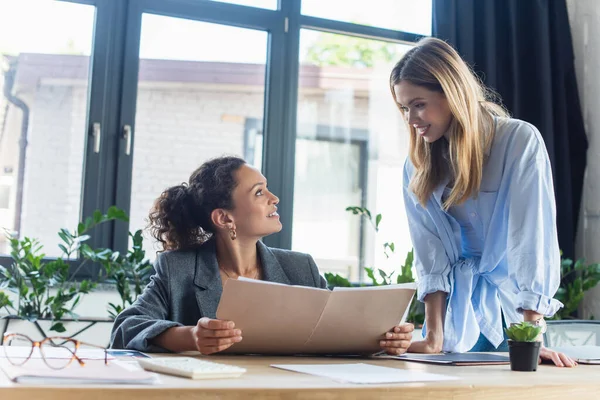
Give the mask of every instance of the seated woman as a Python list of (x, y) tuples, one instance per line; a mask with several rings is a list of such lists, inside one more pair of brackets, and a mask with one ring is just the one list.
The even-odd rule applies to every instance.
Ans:
[[(120, 314), (115, 321), (111, 338), (111, 348), (135, 349), (147, 352), (178, 352), (195, 350), (207, 355), (222, 351), (242, 340), (243, 332), (235, 327), (235, 322), (215, 319), (224, 283), (229, 279), (236, 279), (240, 276), (287, 284), (326, 288), (326, 281), (320, 276), (314, 261), (310, 255), (265, 246), (259, 239), (283, 229), (277, 213), (278, 198), (267, 189), (266, 179), (260, 172), (238, 157), (221, 157), (206, 162), (191, 175), (188, 183), (166, 189), (156, 201), (149, 217), (152, 235), (161, 243), (165, 251), (159, 254), (151, 281), (137, 300)], [(395, 355), (404, 353), (410, 344), (413, 328), (410, 323), (391, 328), (380, 343), (382, 350)]]

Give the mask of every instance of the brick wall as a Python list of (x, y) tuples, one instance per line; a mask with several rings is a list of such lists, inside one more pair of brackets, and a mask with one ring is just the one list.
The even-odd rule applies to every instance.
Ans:
[[(257, 87), (207, 84), (153, 83), (141, 82), (138, 92), (130, 220), (130, 230), (146, 227), (148, 212), (155, 198), (167, 187), (187, 181), (190, 173), (208, 158), (225, 154), (243, 155), (245, 123), (247, 119), (263, 120), (263, 93)], [(80, 82), (42, 82), (30, 96), (31, 114), (21, 231), (24, 235), (39, 238), (49, 256), (59, 255), (57, 231), (62, 227), (75, 228), (80, 208), (87, 87)], [(302, 137), (313, 137), (315, 125), (344, 127), (350, 140), (350, 129), (362, 129), (369, 133), (368, 178), (368, 204), (371, 209), (384, 215), (381, 233), (375, 238), (369, 230), (367, 256), (368, 264), (389, 269), (395, 268), (411, 246), (407, 230), (401, 196), (402, 165), (406, 154), (406, 140), (402, 123), (385, 86), (377, 85), (369, 90), (340, 89), (300, 91), (298, 111)], [(349, 143), (299, 143), (297, 147), (295, 207), (294, 214), (294, 249), (312, 253), (322, 269), (347, 273), (350, 267), (352, 279), (357, 279), (358, 251), (358, 219), (345, 211), (348, 205), (360, 205), (360, 191), (357, 185), (358, 164), (356, 146)], [(380, 250), (383, 242), (396, 241), (399, 257), (387, 261)], [(153, 259), (156, 248), (148, 240), (146, 244), (147, 255)]]
[(61, 86), (40, 84), (29, 104), (31, 112), (25, 170), (25, 178), (21, 224), (21, 232), (26, 236), (38, 238), (45, 246), (45, 253), (50, 256), (58, 255), (60, 251), (57, 246), (59, 239), (57, 233), (60, 228), (74, 229), (79, 220), (84, 143), (85, 119), (87, 108), (87, 88), (74, 86)]

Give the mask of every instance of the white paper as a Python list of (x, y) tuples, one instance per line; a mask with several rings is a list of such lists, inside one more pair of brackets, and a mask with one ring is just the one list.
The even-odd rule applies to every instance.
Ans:
[(161, 383), (157, 374), (151, 373), (139, 368), (135, 369), (129, 366), (125, 366), (119, 361), (114, 361), (105, 366), (102, 361), (91, 361), (83, 367), (74, 363), (68, 367), (61, 369), (51, 369), (39, 359), (30, 360), (22, 366), (15, 366), (11, 364), (5, 359), (0, 359), (0, 371), (4, 372), (8, 378), (18, 383), (33, 384), (72, 384), (150, 384)]
[[(26, 358), (29, 354), (32, 348), (28, 346), (4, 346), (2, 351), (0, 349), (0, 358), (5, 358), (8, 356), (11, 358)], [(76, 352), (77, 358), (89, 360), (104, 360), (104, 350), (100, 349), (81, 348)], [(69, 353), (65, 349), (49, 347), (44, 347), (44, 352), (45, 358), (64, 359), (70, 359), (71, 357)], [(30, 358), (41, 358), (41, 354), (39, 348), (35, 347)], [(107, 358), (112, 361), (115, 357), (109, 354)]]
[(376, 384), (399, 383), (418, 382), (441, 381), (457, 380), (459, 378), (452, 376), (428, 373), (419, 371), (398, 369), (378, 366), (362, 363), (356, 363), (354, 364), (272, 364), (271, 367), (314, 375), (330, 378), (337, 381), (361, 384)]

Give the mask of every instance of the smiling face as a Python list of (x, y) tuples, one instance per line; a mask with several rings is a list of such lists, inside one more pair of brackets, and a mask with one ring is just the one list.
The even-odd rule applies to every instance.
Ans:
[(422, 86), (415, 85), (407, 81), (402, 81), (394, 86), (395, 99), (403, 112), (411, 129), (415, 134), (420, 136), (427, 142), (432, 143), (438, 140), (447, 133), (449, 127), (452, 120), (452, 115), (446, 98), (443, 93), (430, 90)]
[(237, 184), (232, 194), (234, 209), (228, 211), (236, 229), (238, 238), (242, 237), (253, 238), (260, 238), (280, 231), (282, 227), (277, 211), (278, 197), (268, 190), (266, 179), (259, 170), (247, 164), (243, 164), (235, 173), (235, 177)]

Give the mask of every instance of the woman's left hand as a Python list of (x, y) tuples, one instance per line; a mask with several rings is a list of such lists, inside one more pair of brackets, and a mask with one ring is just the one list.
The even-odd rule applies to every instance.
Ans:
[(550, 349), (542, 345), (540, 349), (540, 362), (545, 360), (553, 362), (556, 366), (561, 367), (573, 367), (577, 365), (577, 362), (569, 357), (563, 353), (560, 353)]
[(389, 355), (400, 355), (406, 352), (411, 343), (412, 333), (414, 330), (414, 324), (406, 323), (401, 325), (395, 326), (386, 333), (380, 343), (381, 348)]

